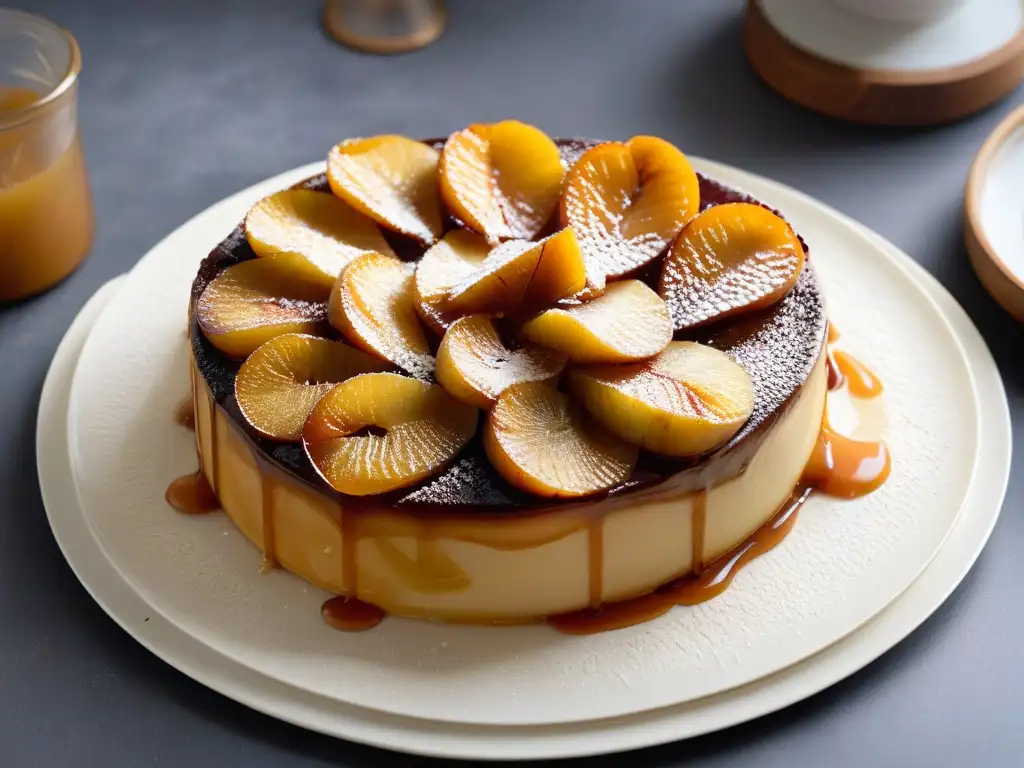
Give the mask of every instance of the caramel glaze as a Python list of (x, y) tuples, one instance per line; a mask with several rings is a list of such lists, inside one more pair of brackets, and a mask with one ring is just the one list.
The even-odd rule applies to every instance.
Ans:
[(839, 350), (829, 352), (841, 376), (847, 384), (850, 394), (859, 398), (868, 399), (876, 397), (883, 392), (883, 384), (877, 375), (861, 362), (846, 352)]
[[(197, 449), (198, 467), (197, 471), (177, 478), (170, 484), (165, 494), (166, 501), (174, 509), (185, 514), (204, 514), (220, 509), (221, 505), (202, 468), (203, 463), (197, 434)], [(175, 409), (174, 419), (177, 424), (190, 429), (195, 429), (195, 382), (193, 369), (190, 373), (192, 393), (181, 402)]]
[(692, 559), (692, 566), (693, 573), (699, 576), (704, 571), (704, 546), (707, 516), (707, 504), (708, 490), (704, 489), (694, 493), (691, 515)]
[[(825, 416), (816, 444), (804, 473), (803, 481), (832, 496), (849, 499), (858, 497), (874, 491), (884, 483), (891, 471), (891, 456), (885, 443), (881, 441), (857, 441), (835, 432)], [(851, 395), (862, 398), (878, 397), (883, 391), (883, 383), (869, 368), (846, 352), (832, 349), (834, 342), (839, 339), (840, 334), (833, 324), (829, 323), (827, 358), (830, 391), (847, 384)], [(837, 383), (833, 387), (833, 370)]]
[[(218, 425), (217, 412), (218, 408), (216, 398), (212, 397), (210, 403), (210, 444), (211, 484), (215, 492), (219, 492), (221, 488), (219, 479), (220, 471), (219, 448)], [(199, 456), (200, 462), (200, 467), (202, 467), (202, 455), (200, 450)]]
[(167, 490), (165, 497), (169, 505), (179, 512), (186, 514), (204, 514), (220, 509), (220, 503), (201, 469), (173, 480)]
[(599, 608), (603, 602), (604, 538), (604, 529), (603, 520), (591, 520), (588, 529), (588, 594), (589, 604), (592, 609)]
[(274, 569), (278, 566), (276, 551), (276, 538), (275, 529), (276, 517), (274, 513), (273, 494), (273, 470), (267, 467), (260, 467), (259, 474), (261, 478), (261, 491), (263, 550), (264, 554), (263, 571)]
[(851, 395), (863, 399), (870, 399), (880, 395), (884, 387), (877, 375), (861, 362), (848, 353), (841, 350), (836, 350), (831, 347), (841, 336), (833, 324), (829, 323), (827, 341), (826, 358), (829, 391), (839, 390), (845, 383)]
[[(814, 491), (848, 500), (868, 494), (882, 485), (890, 474), (891, 463), (887, 448), (883, 442), (856, 441), (833, 432), (825, 420), (800, 484), (791, 497), (768, 522), (735, 548), (706, 566), (703, 566), (703, 541), (706, 512), (706, 491), (697, 492), (693, 506), (693, 573), (671, 582), (648, 594), (582, 611), (548, 617), (546, 622), (555, 629), (566, 634), (589, 634), (628, 627), (659, 617), (677, 605), (692, 606), (713, 598), (725, 591), (736, 575), (746, 564), (777, 546), (794, 527), (799, 509)], [(592, 550), (590, 565), (591, 570), (604, 567), (599, 554), (596, 563)]]
[(181, 402), (177, 407), (174, 414), (174, 420), (176, 424), (190, 430), (194, 430), (196, 425), (194, 397), (190, 395)]
[(891, 457), (885, 443), (881, 441), (857, 441), (833, 431), (826, 418), (823, 423), (809, 462), (804, 472), (804, 482), (829, 495), (845, 499), (852, 499), (871, 493), (883, 484), (891, 472)]
[(711, 563), (697, 575), (684, 577), (668, 583), (650, 593), (631, 599), (603, 605), (595, 610), (580, 611), (548, 617), (546, 622), (555, 629), (566, 634), (589, 634), (628, 627), (657, 618), (678, 605), (691, 606), (710, 600), (726, 590), (738, 572), (750, 561), (772, 549), (783, 540), (795, 524), (798, 511), (811, 493), (811, 488), (803, 487), (797, 489), (791, 497), (768, 522), (734, 549)]
[(351, 632), (368, 630), (378, 625), (385, 616), (385, 612), (373, 604), (343, 596), (336, 596), (327, 600), (320, 609), (324, 622), (333, 628), (343, 631)]
[(840, 389), (845, 383), (845, 377), (834, 356), (834, 352), (830, 347), (826, 352), (827, 386), (830, 392)]
[(834, 358), (832, 346), (840, 337), (840, 333), (833, 323), (829, 320), (828, 327), (826, 353), (827, 386), (829, 391), (835, 391), (842, 387), (844, 383), (844, 378), (843, 374)]

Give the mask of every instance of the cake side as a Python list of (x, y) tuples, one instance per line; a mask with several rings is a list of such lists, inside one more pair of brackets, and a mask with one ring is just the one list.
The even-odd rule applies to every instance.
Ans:
[[(194, 366), (200, 464), (227, 515), (260, 552), (268, 565), (283, 567), (316, 586), (398, 616), (473, 623), (526, 623), (647, 594), (664, 584), (702, 569), (757, 535), (788, 502), (817, 443), (827, 388), (825, 357), (821, 356), (791, 405), (763, 428), (763, 436), (742, 474), (705, 490), (687, 491), (685, 475), (601, 498), (559, 503), (514, 514), (468, 514), (459, 509), (422, 514), (402, 506), (383, 508), (354, 505), (293, 475), (253, 450), (253, 443), (227, 411), (215, 403), (209, 386)], [(465, 469), (456, 464), (449, 476), (458, 478)]]

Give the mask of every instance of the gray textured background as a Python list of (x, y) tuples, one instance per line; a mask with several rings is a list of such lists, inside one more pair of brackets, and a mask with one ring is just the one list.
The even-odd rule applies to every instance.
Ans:
[[(176, 0), (164, 3), (67, 0), (13, 3), (70, 27), (84, 51), (81, 121), (97, 204), (98, 236), (90, 259), (72, 279), (40, 299), (0, 311), (0, 766), (237, 765), (241, 766), (406, 765), (413, 760), (320, 737), (264, 717), (203, 688), (150, 655), (111, 622), (77, 583), (50, 536), (36, 485), (33, 437), (39, 390), (52, 353), (77, 310), (100, 284), (126, 269), (171, 229), (226, 195), (285, 169), (319, 158), (341, 137), (378, 132), (439, 136), (473, 122), (517, 117), (554, 134), (625, 138), (640, 132), (662, 135), (689, 153), (717, 159), (789, 183), (872, 227), (929, 268), (965, 307), (992, 347), (1004, 376), (1015, 420), (1022, 415), (1021, 331), (985, 294), (971, 271), (961, 241), (961, 193), (972, 157), (987, 134), (1024, 94), (958, 125), (916, 132), (862, 129), (828, 121), (791, 106), (761, 86), (745, 64), (740, 43), (741, 0), (449, 2), (452, 23), (440, 42), (411, 56), (383, 58), (357, 54), (330, 43), (318, 28), (319, 0)], [(1024, 480), (1017, 471), (994, 538), (964, 583), (937, 614), (902, 644), (853, 678), (782, 712), (715, 735), (639, 753), (630, 765), (885, 766), (1024, 765), (1024, 630), (1022, 557)], [(619, 765), (622, 758), (592, 760), (594, 765)]]

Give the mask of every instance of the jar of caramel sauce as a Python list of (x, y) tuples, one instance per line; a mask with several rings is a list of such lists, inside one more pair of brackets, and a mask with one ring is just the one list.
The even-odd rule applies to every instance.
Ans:
[(81, 58), (77, 43), (71, 35), (45, 19), (18, 11), (0, 8), (0, 301), (23, 299), (50, 288), (73, 272), (86, 256), (93, 238), (94, 216), (77, 123), (77, 97)]

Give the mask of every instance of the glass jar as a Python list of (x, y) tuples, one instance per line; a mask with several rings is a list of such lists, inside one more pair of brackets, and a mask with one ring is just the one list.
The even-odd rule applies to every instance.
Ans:
[(0, 301), (22, 299), (48, 289), (69, 275), (84, 260), (93, 238), (94, 216), (77, 123), (77, 97), (81, 58), (78, 44), (69, 33), (43, 18), (10, 9), (0, 9)]

